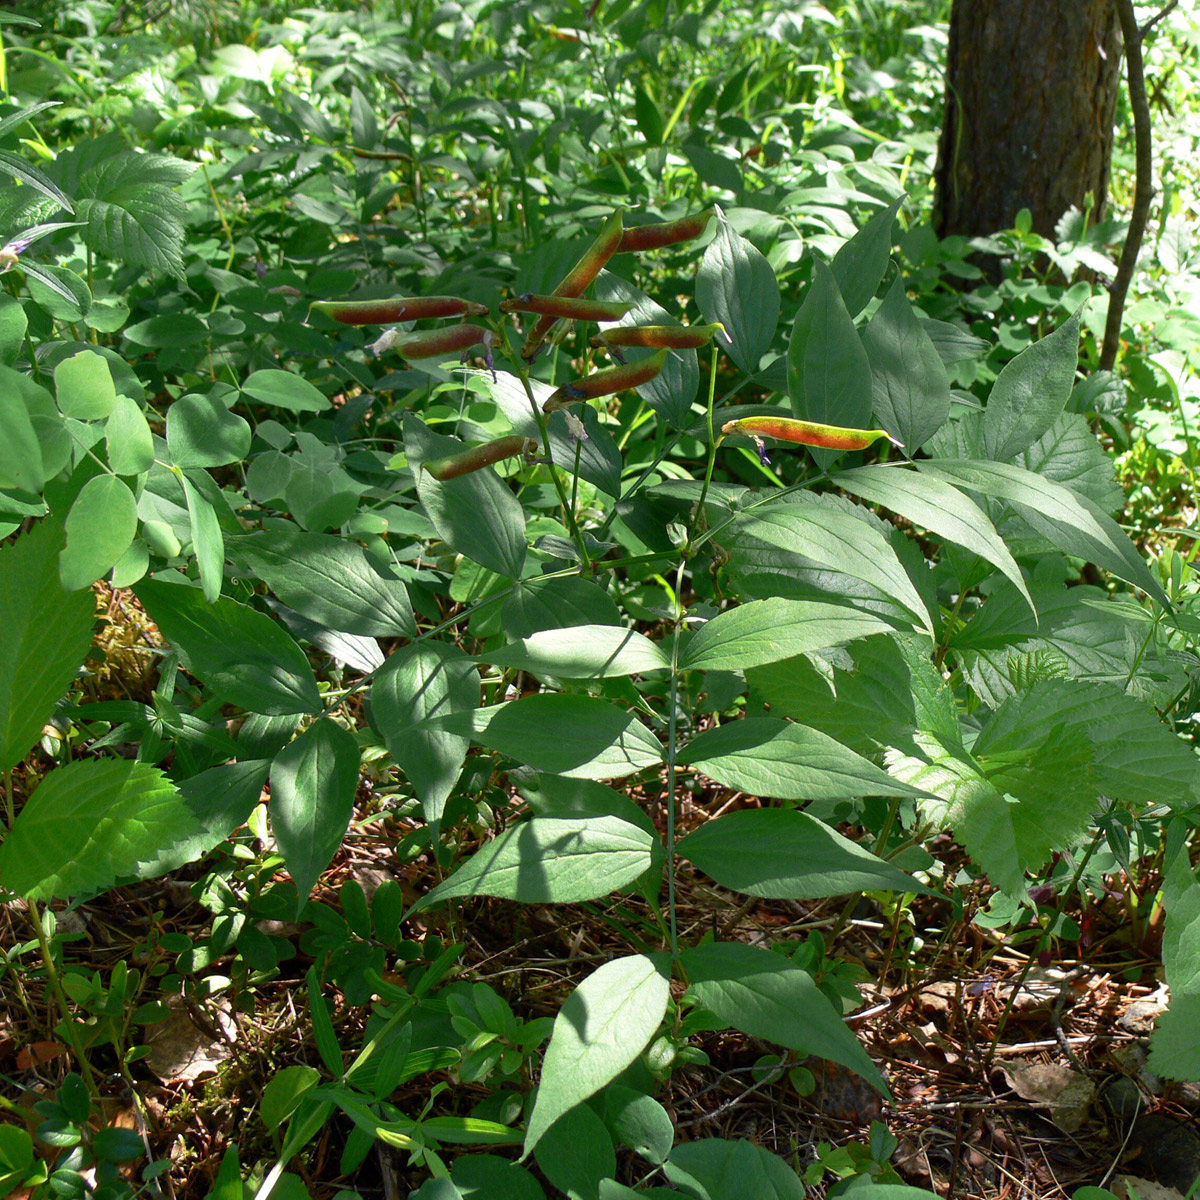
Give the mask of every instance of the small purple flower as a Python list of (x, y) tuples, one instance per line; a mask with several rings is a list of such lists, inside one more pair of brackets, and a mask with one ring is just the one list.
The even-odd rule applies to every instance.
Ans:
[(764, 467), (771, 467), (771, 462), (766, 452), (765, 445), (761, 439), (754, 437), (753, 439), (760, 461)]
[(258, 279), (264, 278), (268, 272), (268, 266), (264, 261), (258, 260), (255, 264), (255, 273)]

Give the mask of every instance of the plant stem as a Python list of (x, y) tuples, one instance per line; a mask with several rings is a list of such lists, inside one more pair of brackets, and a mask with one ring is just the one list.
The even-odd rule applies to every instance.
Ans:
[(686, 558), (681, 557), (675, 576), (674, 598), (675, 616), (671, 652), (667, 771), (666, 860), (670, 941), (670, 949), (673, 961), (678, 958), (678, 939), (675, 864), (676, 786), (676, 765), (678, 722), (678, 680), (679, 644), (684, 614), (681, 595)]

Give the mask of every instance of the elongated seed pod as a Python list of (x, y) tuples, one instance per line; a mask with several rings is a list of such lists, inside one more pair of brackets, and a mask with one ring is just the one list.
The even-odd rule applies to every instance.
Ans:
[(408, 359), (418, 359), (465, 351), (476, 345), (489, 346), (493, 336), (490, 331), (473, 324), (460, 324), (437, 329), (398, 335), (390, 346)]
[(518, 454), (531, 455), (537, 452), (538, 445), (536, 440), (519, 436), (511, 435), (469, 448), (457, 454), (425, 463), (423, 469), (438, 480), (449, 480), (477, 471), (487, 466)]
[(663, 349), (636, 362), (595, 372), (558, 388), (543, 405), (543, 411), (547, 413), (579, 401), (591, 399), (636, 387), (653, 379), (660, 373), (667, 359), (667, 350)]
[(616, 253), (648, 251), (694, 239), (702, 234), (715, 213), (710, 209), (671, 222), (643, 225), (624, 230)]
[[(563, 297), (580, 297), (595, 279), (603, 267), (616, 251), (623, 233), (623, 221), (622, 210), (618, 209), (608, 219), (596, 239), (563, 280), (554, 290), (553, 295)], [(549, 316), (540, 316), (531, 328), (521, 352), (523, 359), (531, 360), (535, 357), (556, 318)]]
[(786, 441), (812, 446), (845, 450), (862, 450), (883, 437), (899, 445), (889, 433), (882, 429), (862, 430), (774, 416), (759, 416), (730, 421), (722, 426), (722, 435), (741, 434), (753, 437), (767, 436)]
[(718, 322), (709, 325), (688, 327), (663, 325), (627, 326), (606, 330), (590, 339), (593, 346), (601, 347), (605, 346), (667, 348), (675, 349), (698, 348), (708, 344), (717, 331), (724, 332), (724, 326)]
[(399, 297), (383, 300), (349, 301), (319, 301), (310, 306), (336, 321), (352, 325), (385, 324), (418, 319), (484, 315), (489, 311), (486, 305), (451, 296), (427, 296), (423, 297)]
[(502, 302), (499, 306), (501, 312), (527, 312), (558, 319), (593, 321), (615, 321), (627, 314), (634, 305), (627, 302), (606, 302), (578, 297), (526, 293)]

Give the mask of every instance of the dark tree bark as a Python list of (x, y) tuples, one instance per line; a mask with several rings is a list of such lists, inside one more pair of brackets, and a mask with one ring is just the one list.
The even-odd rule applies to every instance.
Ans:
[(1106, 199), (1121, 62), (1121, 31), (1114, 0), (954, 0), (950, 29), (945, 119), (939, 151), (935, 227), (939, 235), (986, 235), (1012, 226), (1020, 208), (1031, 210), (1033, 230), (1052, 239), (1058, 219), (1073, 206), (1084, 208), (1089, 194), (1093, 197), (1092, 221), (1102, 217)]

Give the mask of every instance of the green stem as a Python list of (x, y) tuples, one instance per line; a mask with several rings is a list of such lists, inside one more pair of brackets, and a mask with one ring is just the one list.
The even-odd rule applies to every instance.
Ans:
[(713, 419), (715, 391), (717, 349), (714, 342), (712, 349), (712, 359), (710, 367), (710, 382), (706, 414), (709, 449), (705, 477), (700, 497), (696, 505), (689, 533), (689, 542), (694, 533), (697, 523), (702, 520), (708, 525), (704, 515), (704, 506), (714, 470), (716, 454), (720, 441), (715, 437)]
[(4, 771), (4, 795), (6, 826), (11, 829), (15, 820), (13, 793), (12, 768)]
[(678, 722), (678, 708), (679, 644), (684, 615), (681, 594), (686, 558), (681, 557), (676, 573), (674, 595), (675, 618), (671, 652), (667, 770), (666, 862), (671, 959), (678, 959), (678, 934), (675, 865), (676, 786), (676, 765)]

